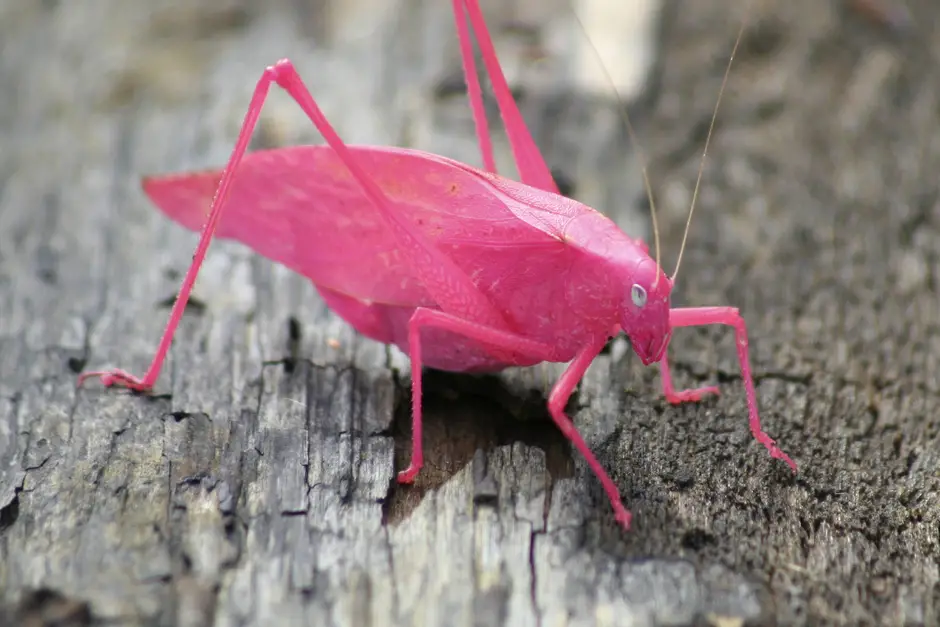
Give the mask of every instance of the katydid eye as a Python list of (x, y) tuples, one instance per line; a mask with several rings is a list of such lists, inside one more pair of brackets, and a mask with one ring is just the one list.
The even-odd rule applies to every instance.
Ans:
[(638, 284), (634, 284), (631, 289), (631, 298), (634, 305), (638, 307), (642, 307), (646, 304), (647, 300), (647, 293), (645, 289)]

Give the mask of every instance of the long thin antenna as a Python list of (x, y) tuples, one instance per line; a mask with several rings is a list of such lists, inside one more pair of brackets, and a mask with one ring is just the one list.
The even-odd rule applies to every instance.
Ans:
[(690, 227), (691, 222), (703, 175), (706, 157), (709, 144), (716, 121), (719, 108), (730, 72), (733, 60), (743, 36), (745, 23), (742, 22), (723, 78), (714, 110), (709, 127), (699, 169), (684, 233), (675, 269), (670, 281), (674, 282), (679, 270)]
[[(623, 101), (614, 81), (601, 57), (599, 52), (589, 36), (585, 27), (573, 6), (568, 5), (574, 16), (608, 82), (612, 87), (618, 102), (617, 110), (627, 129), (630, 140), (636, 152), (641, 165), (641, 170), (644, 186), (650, 205), (652, 226), (654, 235), (655, 257), (657, 266), (661, 268), (660, 245), (660, 238), (657, 218), (657, 214), (650, 181), (648, 174), (648, 165)], [(653, 287), (658, 283), (659, 274), (657, 273)]]

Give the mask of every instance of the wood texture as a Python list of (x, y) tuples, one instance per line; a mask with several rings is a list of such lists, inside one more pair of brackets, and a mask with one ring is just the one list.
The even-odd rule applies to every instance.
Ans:
[[(719, 330), (677, 332), (670, 350), (680, 384), (721, 380), (722, 397), (679, 409), (663, 403), (655, 370), (642, 368), (621, 339), (593, 365), (570, 408), (576, 423), (622, 491), (635, 519), (632, 532), (619, 531), (595, 479), (548, 421), (543, 399), (560, 369), (552, 366), (482, 378), (429, 373), (426, 380), (426, 469), (411, 489), (392, 482), (410, 451), (408, 359), (356, 335), (326, 309), (307, 283), (233, 243), (215, 243), (155, 394), (150, 399), (92, 385), (76, 392), (76, 372), (108, 365), (144, 372), (197, 237), (163, 220), (138, 189), (141, 174), (222, 165), (229, 154), (253, 85), (265, 64), (289, 55), (347, 142), (408, 144), (478, 163), (468, 108), (451, 86), (458, 67), (448, 3), (414, 0), (317, 1), (0, 1), (0, 364), (0, 623), (19, 625), (546, 625), (937, 624), (940, 607), (940, 313), (940, 207), (938, 203), (940, 8), (928, 0), (908, 3), (918, 28), (897, 40), (835, 1), (756, 2), (723, 104), (675, 300), (680, 304), (736, 304), (749, 324), (764, 427), (801, 466), (795, 478), (751, 439), (730, 332)], [(562, 2), (486, 3), (490, 25), (515, 22), (496, 42), (548, 161), (575, 184), (575, 195), (648, 237), (638, 162), (621, 136), (614, 107), (578, 73)], [(667, 2), (656, 27), (656, 64), (633, 106), (656, 190), (667, 270), (674, 264), (707, 124), (743, 10), (740, 3)], [(284, 95), (273, 93), (256, 146), (320, 140)], [(639, 73), (625, 42), (619, 63), (608, 31), (603, 52), (618, 85)]]

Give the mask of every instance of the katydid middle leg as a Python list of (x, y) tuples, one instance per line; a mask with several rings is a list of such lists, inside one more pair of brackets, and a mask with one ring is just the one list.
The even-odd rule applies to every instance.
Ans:
[[(422, 423), (422, 384), (421, 329), (438, 328), (475, 340), (499, 353), (504, 352), (513, 353), (544, 361), (554, 360), (552, 347), (508, 331), (490, 327), (437, 310), (418, 307), (409, 322), (409, 356), (411, 361), (412, 379), (413, 428), (412, 457), (409, 467), (398, 474), (398, 482), (409, 483), (414, 480), (423, 464)], [(563, 409), (575, 388), (587, 369), (606, 343), (607, 338), (603, 337), (591, 343), (578, 353), (554, 386), (548, 400), (548, 408), (553, 420), (564, 435), (584, 457), (589, 466), (601, 483), (615, 511), (616, 519), (625, 527), (629, 527), (630, 515), (621, 502), (619, 491), (581, 436)]]

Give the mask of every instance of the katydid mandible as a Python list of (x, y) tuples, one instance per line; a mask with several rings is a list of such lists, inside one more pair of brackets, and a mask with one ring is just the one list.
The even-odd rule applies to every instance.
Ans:
[[(155, 385), (212, 236), (238, 241), (309, 279), (329, 307), (365, 337), (395, 345), (410, 356), (412, 367), (413, 437), (411, 464), (398, 474), (398, 482), (412, 483), (422, 466), (422, 367), (475, 374), (548, 362), (569, 363), (549, 395), (548, 409), (556, 425), (582, 455), (604, 488), (619, 523), (628, 529), (632, 514), (623, 506), (618, 490), (563, 410), (571, 394), (608, 339), (624, 332), (644, 366), (659, 362), (664, 396), (674, 405), (719, 392), (715, 386), (679, 391), (673, 388), (666, 352), (674, 328), (715, 324), (733, 326), (752, 434), (776, 458), (797, 467), (761, 428), (748, 356), (748, 339), (744, 321), (734, 307), (669, 308), (676, 273), (668, 277), (654, 258), (643, 241), (627, 236), (605, 215), (561, 195), (510, 93), (477, 0), (451, 0), (484, 170), (420, 150), (344, 144), (287, 58), (266, 69), (257, 84), (232, 155), (224, 169), (144, 178), (143, 190), (165, 215), (201, 236), (150, 367), (141, 379), (120, 369), (82, 373), (77, 384), (96, 376), (104, 383), (146, 392)], [(280, 86), (295, 100), (326, 140), (326, 145), (297, 146), (245, 153), (272, 82)], [(508, 136), (521, 182), (500, 176), (496, 171), (470, 37), (473, 28)]]

